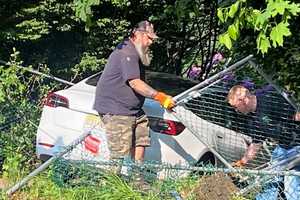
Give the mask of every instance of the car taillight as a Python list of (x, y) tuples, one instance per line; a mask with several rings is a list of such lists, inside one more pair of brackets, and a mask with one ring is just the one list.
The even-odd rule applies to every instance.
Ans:
[(46, 99), (45, 98), (44, 104), (45, 106), (54, 107), (54, 108), (57, 107), (64, 107), (68, 108), (69, 106), (69, 102), (67, 98), (63, 96), (53, 93), (49, 93)]
[(185, 126), (180, 122), (169, 120), (158, 118), (152, 117), (148, 117), (149, 119), (149, 125), (150, 127), (154, 132), (158, 132), (164, 134), (173, 135), (175, 136), (180, 134), (185, 128)]
[(42, 146), (50, 148), (51, 148), (55, 146), (52, 144), (39, 142), (38, 144)]

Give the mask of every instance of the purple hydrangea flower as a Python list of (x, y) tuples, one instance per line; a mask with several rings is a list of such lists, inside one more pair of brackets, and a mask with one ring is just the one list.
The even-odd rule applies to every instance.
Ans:
[(218, 63), (224, 59), (224, 57), (220, 52), (216, 52), (218, 53), (214, 54), (212, 61), (212, 65), (213, 65)]
[[(200, 75), (202, 70), (201, 67), (195, 64), (194, 63), (188, 73), (188, 78), (194, 79), (198, 79)], [(220, 53), (218, 52), (214, 54), (211, 65), (210, 64), (210, 63), (207, 64), (206, 69), (209, 70), (211, 66), (213, 66), (217, 64), (224, 59), (224, 56)]]
[(255, 89), (254, 88), (255, 84), (249, 79), (246, 79), (241, 81), (241, 85), (248, 89), (249, 90)]
[(201, 72), (201, 68), (200, 67), (196, 65), (192, 65), (191, 69), (189, 70), (188, 77), (192, 79), (197, 79)]
[(221, 78), (226, 82), (230, 81), (235, 79), (235, 77), (233, 73), (229, 73), (223, 76), (225, 77)]

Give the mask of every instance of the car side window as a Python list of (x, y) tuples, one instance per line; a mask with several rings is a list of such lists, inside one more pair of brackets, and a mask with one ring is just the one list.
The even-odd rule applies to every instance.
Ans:
[[(174, 96), (179, 94), (192, 87), (197, 84), (197, 82), (182, 78), (183, 77), (176, 76), (172, 74), (158, 72), (146, 71), (146, 78), (145, 82), (149, 84), (149, 85), (157, 90), (162, 91), (170, 95)], [(101, 71), (100, 73), (94, 75), (87, 79), (85, 83), (92, 86), (96, 86), (99, 79), (101, 75)]]
[(175, 96), (189, 89), (197, 84), (197, 82), (177, 76), (173, 74), (164, 73), (156, 72), (152, 72), (146, 71), (146, 83), (147, 83), (151, 86), (157, 90), (164, 92), (172, 96)]
[(99, 74), (96, 74), (92, 76), (88, 79), (87, 79), (85, 83), (92, 86), (96, 86), (99, 79), (101, 75), (101, 73), (97, 73)]

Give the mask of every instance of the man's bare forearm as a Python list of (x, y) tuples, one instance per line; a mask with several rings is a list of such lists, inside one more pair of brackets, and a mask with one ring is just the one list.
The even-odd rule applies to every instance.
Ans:
[(296, 112), (296, 114), (294, 116), (294, 120), (298, 122), (300, 122), (300, 112)]
[(133, 79), (129, 81), (129, 83), (130, 87), (134, 89), (135, 91), (143, 96), (150, 98), (153, 98), (157, 93), (158, 92), (146, 83), (140, 79)]

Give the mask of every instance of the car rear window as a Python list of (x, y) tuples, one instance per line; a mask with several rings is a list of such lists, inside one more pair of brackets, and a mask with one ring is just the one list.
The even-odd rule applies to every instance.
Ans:
[(98, 73), (91, 76), (91, 77), (87, 79), (85, 83), (92, 86), (96, 86), (99, 79), (102, 73)]
[[(165, 73), (159, 72), (146, 71), (146, 78), (145, 82), (149, 84), (149, 85), (157, 90), (164, 92), (170, 95), (174, 96), (192, 87), (197, 84), (197, 82), (182, 78), (183, 77), (176, 76), (172, 74)], [(86, 84), (93, 86), (96, 86), (99, 79), (101, 75), (101, 73), (92, 76), (88, 79), (86, 80)]]
[(190, 88), (197, 84), (197, 82), (182, 78), (183, 77), (176, 76), (172, 74), (163, 73), (159, 72), (153, 72), (147, 71), (146, 74), (146, 82), (151, 86), (157, 90), (164, 92), (172, 96), (173, 96), (177, 95)]

